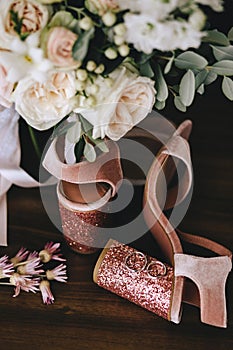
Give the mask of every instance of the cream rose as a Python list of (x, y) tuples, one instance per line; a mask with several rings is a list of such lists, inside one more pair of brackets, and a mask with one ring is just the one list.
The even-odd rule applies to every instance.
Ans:
[(42, 84), (34, 81), (30, 78), (26, 78), (20, 81), (13, 95), (16, 110), (26, 121), (31, 126), (39, 130), (46, 130), (58, 123), (62, 119), (72, 111), (73, 107), (73, 98), (76, 92), (75, 85), (75, 72), (53, 72), (48, 80)]
[(75, 61), (72, 56), (72, 48), (74, 44), (78, 37), (77, 35), (68, 29), (63, 27), (53, 27), (49, 32), (48, 36), (47, 45), (47, 56), (55, 66), (60, 67), (73, 67), (77, 66), (79, 62)]
[(0, 1), (0, 48), (10, 49), (10, 45), (13, 39), (18, 35), (14, 29), (14, 24), (11, 18), (10, 11), (15, 11), (18, 15), (19, 19), (22, 19), (22, 28), (21, 30), (22, 34), (28, 33), (30, 34), (34, 33), (38, 33), (44, 28), (48, 21), (49, 14), (48, 11), (48, 7), (44, 6), (35, 0), (9, 0), (7, 1)]
[[(132, 72), (125, 67), (120, 67), (110, 74), (110, 78), (113, 83), (110, 89), (105, 79), (99, 76), (95, 83), (99, 88), (98, 92), (95, 96), (96, 104), (93, 108), (84, 108), (80, 107), (75, 109), (75, 112), (80, 112), (93, 126), (93, 138), (103, 138), (106, 136), (115, 141), (119, 140), (123, 136), (132, 128), (145, 118), (147, 114), (151, 111), (155, 101), (156, 92), (154, 88), (154, 82), (150, 79), (146, 77), (142, 77)], [(83, 105), (85, 105), (85, 98), (83, 101)]]
[(6, 68), (2, 65), (0, 63), (0, 105), (4, 106), (4, 107), (8, 108), (10, 107), (12, 103), (11, 100), (11, 96), (14, 86), (14, 84), (8, 82), (6, 78), (7, 76), (7, 72)]

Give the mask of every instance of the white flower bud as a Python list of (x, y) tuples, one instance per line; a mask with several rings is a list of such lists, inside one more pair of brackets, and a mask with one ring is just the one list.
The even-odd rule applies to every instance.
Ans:
[(114, 37), (114, 43), (118, 46), (122, 45), (124, 42), (124, 37), (122, 36), (117, 35), (115, 36)]
[(78, 69), (76, 72), (76, 76), (78, 80), (83, 81), (85, 81), (87, 79), (88, 75), (87, 71), (84, 69)]
[(189, 19), (189, 23), (190, 23), (192, 27), (198, 30), (201, 30), (204, 26), (206, 21), (206, 17), (204, 13), (200, 9), (196, 9), (194, 13), (190, 15)]
[(85, 90), (86, 86), (86, 82), (84, 81), (76, 80), (75, 82), (75, 86), (76, 90), (80, 92), (84, 90)]
[(124, 57), (128, 56), (130, 52), (129, 46), (126, 44), (122, 44), (124, 45), (120, 45), (118, 48), (118, 51), (121, 56)]
[(92, 60), (91, 60), (87, 62), (86, 69), (91, 72), (95, 70), (97, 66), (95, 62)]
[(111, 78), (109, 77), (105, 79), (104, 82), (106, 83), (107, 87), (111, 88), (113, 86), (114, 82), (115, 81)]
[(122, 23), (117, 24), (116, 27), (115, 25), (113, 29), (116, 35), (120, 36), (124, 36), (126, 32), (126, 28), (124, 24)]
[(97, 67), (94, 72), (97, 74), (102, 74), (104, 72), (105, 68), (106, 67), (102, 64), (101, 64), (98, 66)]
[(90, 17), (85, 16), (85, 17), (80, 20), (79, 23), (80, 28), (86, 31), (92, 28), (93, 27), (93, 23)]
[(104, 53), (107, 58), (111, 60), (112, 60), (116, 59), (118, 55), (116, 50), (110, 47), (111, 48), (106, 49)]
[(107, 12), (102, 16), (102, 20), (104, 24), (108, 27), (110, 27), (114, 25), (117, 19), (116, 15), (112, 12)]
[(85, 90), (88, 95), (93, 95), (97, 94), (97, 93), (99, 90), (99, 86), (95, 84), (90, 84), (92, 85), (87, 86), (86, 90)]
[(95, 106), (96, 102), (96, 100), (94, 96), (90, 96), (86, 98), (85, 101), (85, 105), (89, 107), (91, 107)]

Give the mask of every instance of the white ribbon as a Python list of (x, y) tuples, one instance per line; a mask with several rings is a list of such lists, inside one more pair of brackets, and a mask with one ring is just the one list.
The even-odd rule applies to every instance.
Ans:
[(18, 125), (19, 115), (12, 106), (10, 109), (3, 109), (0, 105), (0, 222), (1, 226), (0, 235), (0, 245), (7, 246), (7, 205), (6, 194), (12, 184), (27, 188), (33, 187), (37, 187), (41, 184), (34, 179), (21, 168), (20, 165), (21, 152), (19, 138)]

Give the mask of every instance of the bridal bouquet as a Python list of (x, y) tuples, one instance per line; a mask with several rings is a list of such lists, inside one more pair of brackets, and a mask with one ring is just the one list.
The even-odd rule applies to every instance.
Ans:
[(52, 128), (53, 138), (64, 133), (66, 145), (71, 146), (72, 152), (67, 157), (68, 164), (78, 162), (84, 156), (90, 163), (96, 160), (96, 146), (103, 152), (109, 151), (103, 139), (118, 140), (142, 120), (154, 108), (161, 111), (169, 100), (173, 97), (175, 106), (183, 112), (192, 104), (196, 93), (203, 94), (207, 86), (218, 78), (222, 79), (222, 90), (226, 97), (233, 101), (233, 82), (231, 78), (233, 74), (233, 28), (226, 34), (220, 32), (216, 29), (208, 30), (207, 11), (223, 11), (223, 0), (217, 0), (75, 0), (0, 0), (0, 141), (0, 182), (0, 214), (6, 212), (5, 194), (12, 183), (29, 187), (39, 185), (23, 173), (20, 167), (20, 153), (17, 124), (19, 118), (23, 118), (29, 127), (33, 136), (33, 128), (42, 131)]
[[(222, 91), (229, 99), (233, 100), (233, 82), (229, 76), (233, 76), (233, 47), (230, 43), (233, 39), (233, 29), (227, 36), (217, 30), (206, 31), (206, 19), (205, 10), (208, 5), (215, 11), (223, 11), (222, 0), (142, 0), (96, 0), (74, 1), (48, 0), (0, 0), (0, 104), (7, 108), (13, 106), (22, 118), (32, 127), (39, 130), (45, 130), (57, 125), (65, 118), (71, 117), (69, 136), (76, 143), (83, 141), (86, 156), (94, 160), (92, 145), (97, 143), (106, 136), (113, 140), (117, 140), (144, 118), (153, 107), (160, 110), (165, 107), (169, 95), (173, 96), (175, 105), (182, 112), (192, 104), (196, 93), (203, 94), (206, 86), (216, 80), (218, 76), (222, 77)], [(86, 136), (86, 123), (90, 127)]]

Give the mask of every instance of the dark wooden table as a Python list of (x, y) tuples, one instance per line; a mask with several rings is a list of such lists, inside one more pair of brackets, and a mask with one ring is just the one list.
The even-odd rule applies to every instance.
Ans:
[[(9, 219), (9, 247), (0, 248), (0, 257), (4, 254), (13, 255), (22, 245), (32, 250), (39, 250), (48, 241), (59, 241), (62, 245), (62, 251), (67, 259), (69, 280), (67, 284), (57, 284), (52, 288), (56, 299), (53, 305), (43, 305), (39, 294), (26, 293), (22, 292), (18, 298), (12, 298), (13, 290), (0, 285), (0, 348), (9, 350), (34, 349), (95, 349), (99, 350), (174, 349), (178, 350), (195, 348), (199, 350), (228, 349), (233, 348), (233, 279), (231, 273), (227, 282), (227, 299), (229, 324), (227, 329), (220, 329), (203, 324), (199, 320), (199, 310), (189, 305), (184, 305), (182, 321), (179, 325), (172, 324), (143, 309), (100, 288), (92, 282), (92, 273), (98, 254), (84, 256), (76, 254), (67, 247), (60, 232), (51, 223), (43, 207), (38, 189), (20, 189), (13, 186), (8, 195)], [(188, 117), (194, 124), (191, 142), (194, 176), (194, 191), (191, 204), (181, 227), (188, 232), (197, 233), (215, 240), (233, 250), (233, 227), (232, 210), (233, 188), (232, 175), (233, 171), (232, 148), (232, 104), (223, 97), (221, 92), (214, 86), (209, 88), (206, 95), (198, 97), (193, 107), (191, 107), (186, 115), (176, 111), (172, 108), (166, 110), (164, 115), (178, 123)], [(135, 243), (138, 248), (148, 251), (154, 247), (156, 255), (160, 253), (149, 232)], [(137, 196), (137, 205), (141, 205), (141, 190)]]

